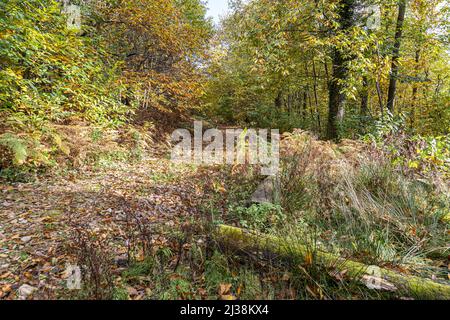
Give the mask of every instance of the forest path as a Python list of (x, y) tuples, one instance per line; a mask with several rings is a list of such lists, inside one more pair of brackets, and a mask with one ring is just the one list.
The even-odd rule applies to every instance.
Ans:
[[(74, 257), (68, 249), (78, 238), (74, 228), (84, 232), (89, 231), (103, 239), (118, 262), (127, 252), (127, 219), (142, 219), (153, 228), (172, 230), (199, 215), (199, 206), (204, 194), (204, 185), (218, 172), (212, 168), (196, 168), (192, 166), (174, 164), (167, 158), (162, 157), (133, 164), (127, 163), (113, 163), (109, 166), (80, 171), (80, 173), (57, 176), (36, 182), (8, 184), (0, 185), (0, 299), (20, 299), (21, 286), (28, 285), (35, 291), (34, 298), (53, 298), (58, 289), (65, 289), (67, 274), (66, 269), (67, 263), (74, 261)], [(151, 246), (165, 245), (169, 241), (159, 232), (155, 232), (151, 237)], [(21, 288), (26, 292), (30, 287)]]

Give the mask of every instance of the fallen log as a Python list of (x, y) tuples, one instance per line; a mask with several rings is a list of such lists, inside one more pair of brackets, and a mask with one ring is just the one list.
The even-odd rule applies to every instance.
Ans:
[[(382, 268), (366, 265), (362, 263), (344, 259), (333, 254), (322, 251), (316, 251), (315, 256), (316, 262), (327, 267), (333, 267), (349, 276), (362, 281), (370, 288), (390, 290), (401, 290), (409, 293), (413, 296), (420, 299), (435, 299), (450, 300), (450, 286), (426, 279), (415, 276), (402, 274), (394, 271)], [(258, 233), (226, 225), (219, 225), (217, 229), (218, 240), (222, 243), (244, 250), (260, 250), (272, 253), (278, 256), (286, 258), (290, 258), (294, 257), (305, 261), (307, 256), (312, 252), (307, 246), (298, 243), (291, 239), (283, 239), (275, 236)]]

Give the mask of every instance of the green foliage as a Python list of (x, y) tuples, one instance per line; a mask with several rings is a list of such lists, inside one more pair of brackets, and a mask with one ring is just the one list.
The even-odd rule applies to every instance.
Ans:
[[(318, 5), (316, 1), (278, 1), (256, 0), (235, 3), (230, 14), (224, 20), (211, 48), (210, 76), (204, 101), (206, 112), (224, 122), (243, 123), (259, 126), (277, 128), (288, 131), (295, 127), (313, 131), (322, 137), (326, 125), (331, 123), (337, 127), (339, 136), (333, 138), (355, 138), (370, 131), (374, 120), (386, 113), (386, 100), (391, 69), (393, 41), (399, 7), (395, 1), (328, 1)], [(410, 127), (422, 135), (446, 135), (449, 129), (449, 56), (445, 37), (434, 30), (447, 30), (448, 5), (438, 0), (425, 1), (420, 0), (408, 2), (401, 48), (395, 102), (395, 112), (405, 112)], [(370, 28), (366, 24), (368, 16), (360, 13), (370, 5), (378, 6), (381, 12), (379, 27)], [(355, 7), (357, 12), (351, 20), (341, 19), (341, 10), (344, 4)], [(340, 97), (329, 105), (330, 93)], [(333, 60), (336, 52), (341, 58), (338, 66)], [(340, 70), (343, 78), (335, 77)]]
[(264, 203), (260, 204), (254, 204), (249, 207), (237, 207), (231, 210), (234, 214), (238, 218), (241, 225), (245, 228), (257, 230), (265, 232), (271, 229), (276, 227), (285, 221), (286, 216), (283, 213), (282, 209), (279, 205), (275, 205), (270, 203)]
[(0, 135), (0, 153), (1, 157), (0, 168), (0, 177), (13, 181), (23, 181), (31, 179), (34, 174), (54, 165), (52, 159), (52, 155), (63, 154), (67, 151), (66, 146), (61, 142), (61, 138), (54, 132), (45, 128), (40, 132), (35, 132), (31, 134), (19, 134), (8, 132)]
[[(99, 39), (80, 36), (77, 30), (68, 29), (65, 16), (61, 13), (59, 4), (54, 0), (34, 1), (26, 1), (8, 0), (1, 3), (0, 37), (0, 107), (4, 118), (16, 125), (35, 125), (44, 121), (64, 121), (72, 117), (79, 117), (93, 122), (119, 124), (129, 110), (120, 101), (121, 86), (114, 78), (114, 65), (107, 66), (108, 57)], [(34, 123), (28, 118), (37, 119), (38, 123)]]
[(233, 265), (225, 254), (215, 251), (211, 258), (205, 262), (205, 277), (206, 287), (208, 290), (211, 297), (217, 297), (218, 291), (221, 285), (229, 284), (235, 289), (240, 288), (240, 292), (239, 299), (246, 300), (253, 300), (262, 297), (262, 290), (260, 278), (259, 276), (251, 265), (243, 266)]
[[(201, 0), (148, 0), (137, 3), (133, 1), (108, 1), (98, 0), (80, 3), (83, 25), (79, 28), (69, 28), (63, 2), (54, 0), (7, 0), (0, 3), (0, 109), (1, 133), (9, 131), (26, 135), (38, 148), (34, 148), (28, 143), (28, 159), (32, 153), (45, 154), (37, 149), (44, 144), (48, 150), (48, 159), (53, 160), (56, 153), (55, 145), (68, 156), (68, 152), (64, 142), (54, 136), (51, 147), (46, 139), (53, 124), (95, 124), (104, 127), (118, 127), (132, 122), (135, 109), (141, 107), (146, 110), (154, 107), (169, 112), (195, 107), (202, 92), (203, 74), (198, 66), (206, 60), (205, 49), (212, 32), (212, 22), (205, 18), (206, 8)], [(143, 153), (143, 140), (138, 133), (130, 133), (134, 142), (131, 158), (141, 160)], [(16, 164), (25, 162), (24, 153), (15, 142), (12, 155)], [(101, 137), (95, 132), (92, 139), (97, 142)], [(3, 141), (10, 148), (12, 143)]]
[(205, 278), (207, 287), (210, 292), (216, 292), (218, 288), (221, 283), (230, 283), (232, 280), (232, 275), (228, 263), (227, 259), (224, 255), (217, 251), (215, 251), (210, 259), (205, 262)]
[(360, 139), (360, 137), (365, 135), (372, 130), (373, 125), (373, 118), (369, 116), (365, 115), (361, 115), (359, 111), (352, 109), (347, 112), (345, 117), (342, 121), (338, 123), (338, 134), (340, 139)]
[(381, 141), (385, 138), (397, 134), (401, 134), (407, 129), (406, 124), (406, 115), (402, 114), (394, 115), (390, 112), (388, 112), (379, 119), (375, 121), (373, 126), (372, 133), (367, 134), (367, 137), (372, 139), (372, 140), (377, 142)]
[[(28, 1), (8, 0), (0, 2), (0, 119), (2, 123), (2, 130), (13, 132), (2, 136), (2, 145), (10, 149), (13, 165), (48, 165), (59, 152), (68, 155), (69, 151), (59, 135), (51, 128), (50, 123), (65, 123), (73, 121), (85, 121), (111, 126), (119, 126), (134, 109), (121, 103), (121, 93), (124, 88), (118, 79), (117, 65), (106, 52), (101, 38), (83, 36), (84, 31), (67, 27), (67, 18), (61, 11), (61, 4), (53, 0), (32, 0)], [(21, 139), (12, 138), (17, 134)]]
[[(12, 153), (13, 164), (17, 166), (18, 165), (24, 164), (26, 160), (28, 155), (27, 148), (25, 141), (17, 136), (11, 133), (6, 133), (0, 136), (0, 145), (7, 148), (7, 152), (8, 151)], [(6, 159), (6, 156), (2, 156), (2, 158)]]
[(125, 281), (132, 281), (140, 277), (141, 276), (146, 276), (151, 275), (156, 264), (155, 260), (151, 257), (148, 257), (141, 262), (137, 262), (131, 265), (128, 269), (124, 271), (122, 275)]
[(119, 287), (115, 287), (112, 293), (112, 300), (128, 300), (129, 295), (128, 294), (127, 290), (124, 288)]
[(437, 171), (444, 173), (446, 176), (450, 176), (450, 135), (445, 136), (429, 137), (415, 136), (412, 141), (416, 141), (417, 145), (416, 153), (417, 153), (416, 157), (407, 161), (410, 168), (419, 168), (426, 173)]
[(375, 144), (380, 148), (386, 151), (391, 158), (394, 164), (404, 167), (406, 170), (410, 170), (429, 175), (434, 175), (439, 174), (446, 178), (450, 176), (450, 135), (440, 136), (422, 136), (418, 134), (411, 134), (406, 126), (407, 117), (402, 114), (395, 116), (389, 114), (375, 122), (372, 132), (363, 137), (364, 140)]

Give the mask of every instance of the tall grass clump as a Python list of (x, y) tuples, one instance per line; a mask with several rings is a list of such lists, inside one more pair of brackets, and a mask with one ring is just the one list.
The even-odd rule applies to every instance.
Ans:
[(316, 141), (311, 138), (302, 138), (302, 143), (296, 146), (295, 152), (286, 154), (281, 178), (282, 188), (281, 206), (284, 210), (288, 221), (278, 233), (297, 237), (303, 243), (313, 236), (318, 248), (336, 253), (341, 256), (366, 263), (406, 270), (435, 278), (447, 279), (447, 269), (441, 265), (448, 254), (449, 232), (448, 218), (450, 198), (448, 189), (437, 188), (433, 181), (411, 175), (405, 175), (403, 170), (377, 153), (365, 152), (356, 160), (351, 158), (352, 152), (341, 154), (336, 146)]

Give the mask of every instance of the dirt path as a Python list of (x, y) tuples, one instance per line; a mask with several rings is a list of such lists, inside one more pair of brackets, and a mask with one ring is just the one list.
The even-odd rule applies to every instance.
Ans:
[[(66, 264), (74, 259), (67, 247), (72, 245), (75, 238), (74, 226), (94, 233), (106, 241), (113, 254), (119, 258), (126, 253), (127, 229), (130, 216), (142, 218), (153, 227), (175, 229), (186, 221), (199, 216), (199, 203), (202, 199), (204, 190), (200, 182), (205, 176), (211, 176), (211, 172), (186, 166), (175, 165), (165, 158), (159, 158), (136, 164), (123, 164), (87, 171), (79, 175), (65, 175), (32, 183), (20, 183), (0, 186), (0, 299), (16, 299), (28, 296), (27, 289), (36, 290), (32, 296), (36, 298), (54, 298), (66, 285)], [(163, 244), (168, 241), (157, 232), (151, 236), (152, 245)]]

